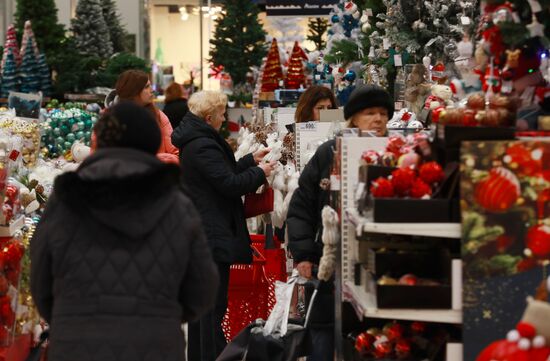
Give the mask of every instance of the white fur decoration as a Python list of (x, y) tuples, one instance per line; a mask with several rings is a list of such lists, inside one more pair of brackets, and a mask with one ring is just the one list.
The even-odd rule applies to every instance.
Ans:
[(81, 163), (90, 153), (91, 152), (91, 148), (87, 146), (83, 143), (79, 141), (75, 141), (71, 148), (71, 153), (75, 162), (77, 163)]
[(321, 258), (319, 266), (318, 277), (320, 280), (329, 281), (333, 274), (336, 266), (337, 246), (339, 239), (339, 234), (338, 230), (339, 218), (337, 212), (329, 206), (325, 206), (322, 211), (322, 219), (323, 227), (322, 240), (324, 245), (323, 250), (323, 255)]
[(295, 165), (292, 163), (288, 163), (285, 167), (286, 172), (287, 186), (287, 192), (285, 196), (283, 208), (283, 218), (286, 219), (287, 217), (290, 202), (295, 190), (299, 187), (299, 181), (300, 173), (296, 169)]

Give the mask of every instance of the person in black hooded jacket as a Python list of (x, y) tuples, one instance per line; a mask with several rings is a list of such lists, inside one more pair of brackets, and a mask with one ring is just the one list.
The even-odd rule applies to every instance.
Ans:
[(131, 103), (123, 102), (108, 110), (95, 126), (98, 144), (97, 151), (84, 160), (76, 172), (65, 173), (56, 179), (53, 192), (30, 245), (31, 259), (31, 292), (40, 314), (51, 326), (48, 360), (57, 361), (136, 361), (140, 360), (171, 361), (185, 361), (185, 338), (181, 328), (183, 322), (197, 320), (214, 305), (218, 276), (201, 224), (198, 212), (181, 190), (179, 166), (163, 163), (155, 157), (161, 137), (158, 125), (148, 110)]
[[(290, 203), (287, 218), (288, 240), (288, 246), (299, 274), (303, 277), (310, 278), (314, 276), (314, 265), (318, 265), (322, 254), (323, 245), (321, 240), (322, 230), (322, 222), (321, 213), (324, 206), (329, 204), (329, 183), (335, 148), (336, 140), (329, 140), (320, 146), (310, 161), (304, 168), (299, 179), (299, 187), (294, 193)], [(368, 85), (357, 88), (353, 91), (348, 102), (344, 108), (344, 116), (348, 123), (348, 127), (372, 132), (376, 136), (384, 136), (387, 130), (386, 123), (393, 116), (394, 104), (389, 94), (383, 89), (377, 86)], [(331, 284), (323, 284), (318, 295), (310, 317), (314, 351), (307, 361), (333, 361), (334, 339), (333, 326), (335, 313), (334, 304), (333, 289)]]
[(229, 278), (229, 268), (231, 264), (240, 263), (248, 264), (252, 262), (252, 255), (242, 199), (245, 194), (255, 192), (266, 180), (276, 163), (260, 162), (269, 151), (268, 149), (249, 154), (237, 161), (229, 144), (218, 133), (223, 122), (227, 98), (223, 93), (211, 91), (202, 91), (192, 95), (188, 103), (190, 110), (172, 135), (172, 143), (180, 149), (180, 163), (183, 175), (183, 182), (200, 213), (220, 276), (220, 284), (215, 309), (203, 317), (199, 322), (189, 325), (189, 340), (188, 357), (190, 361), (214, 361), (224, 348), (226, 344), (221, 325), (227, 306), (227, 294)]

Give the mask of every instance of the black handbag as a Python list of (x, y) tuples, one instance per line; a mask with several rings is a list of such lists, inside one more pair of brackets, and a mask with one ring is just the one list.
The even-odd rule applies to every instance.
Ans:
[(44, 352), (46, 352), (46, 348), (42, 347), (44, 343), (48, 340), (49, 336), (49, 331), (46, 330), (41, 333), (39, 343), (34, 347), (31, 350), (25, 361), (39, 361), (43, 359), (42, 357)]

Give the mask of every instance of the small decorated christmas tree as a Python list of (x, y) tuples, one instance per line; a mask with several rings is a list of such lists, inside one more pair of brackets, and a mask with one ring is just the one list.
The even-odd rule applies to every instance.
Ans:
[(13, 54), (13, 49), (9, 48), (6, 56), (5, 63), (2, 69), (2, 82), (0, 92), (0, 97), (5, 98), (8, 96), (10, 91), (18, 91), (18, 84), (17, 67), (14, 55)]
[(50, 69), (46, 61), (45, 53), (41, 53), (37, 60), (37, 73), (39, 78), (40, 84), (40, 89), (45, 97), (51, 95), (51, 74)]
[(113, 52), (113, 45), (110, 36), (109, 29), (105, 21), (100, 0), (79, 0), (76, 10), (76, 16), (71, 22), (71, 29), (74, 35), (75, 44), (78, 51), (81, 55), (97, 56), (104, 59), (109, 58)]
[(28, 37), (27, 44), (20, 69), (19, 70), (19, 76), (21, 83), (21, 91), (25, 93), (37, 93), (40, 89), (40, 80), (38, 72), (37, 61), (34, 51), (31, 37)]
[(303, 50), (299, 45), (298, 42), (295, 42), (291, 57), (289, 61), (288, 69), (287, 74), (285, 81), (285, 87), (288, 89), (298, 89), (305, 84), (304, 64), (304, 60), (307, 60), (307, 56)]
[(266, 63), (264, 67), (262, 81), (261, 92), (271, 92), (278, 88), (279, 88), (279, 83), (283, 78), (282, 70), (281, 66), (279, 50), (278, 46), (277, 39), (274, 38), (267, 56)]
[[(26, 20), (23, 35), (21, 43), (21, 48), (20, 53), (23, 57), (25, 55), (26, 49), (28, 45), (31, 44), (36, 58), (39, 56), (39, 52), (34, 33), (32, 28), (32, 24), (30, 20)], [(29, 43), (29, 39), (31, 39), (31, 42)]]
[(17, 67), (21, 62), (21, 58), (17, 41), (16, 36), (16, 31), (13, 24), (8, 27), (6, 35), (6, 41), (5, 39), (4, 49), (1, 67), (2, 69), (5, 65), (7, 59), (8, 51), (11, 49), (14, 60)]

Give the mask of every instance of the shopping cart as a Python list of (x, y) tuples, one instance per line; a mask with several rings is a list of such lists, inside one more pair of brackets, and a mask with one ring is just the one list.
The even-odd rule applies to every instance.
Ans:
[(244, 328), (258, 318), (266, 319), (275, 303), (275, 281), (286, 281), (286, 258), (284, 249), (280, 248), (280, 243), (275, 239), (275, 249), (265, 249), (265, 235), (251, 235), (253, 255), (253, 262), (249, 265), (237, 264), (231, 266), (228, 293), (228, 307), (222, 325), (226, 338), (229, 342)]
[[(303, 319), (295, 319), (285, 318), (285, 313), (276, 312), (291, 306), (291, 300), (288, 296), (278, 300), (277, 308), (267, 322), (262, 319), (257, 319), (240, 332), (227, 346), (216, 361), (295, 361), (300, 357), (311, 355), (312, 343), (309, 331), (309, 319), (318, 291), (320, 280), (307, 281), (307, 286), (315, 288), (310, 299), (306, 314)], [(297, 285), (301, 278), (293, 274), (284, 287)], [(278, 295), (287, 291), (278, 290)]]

